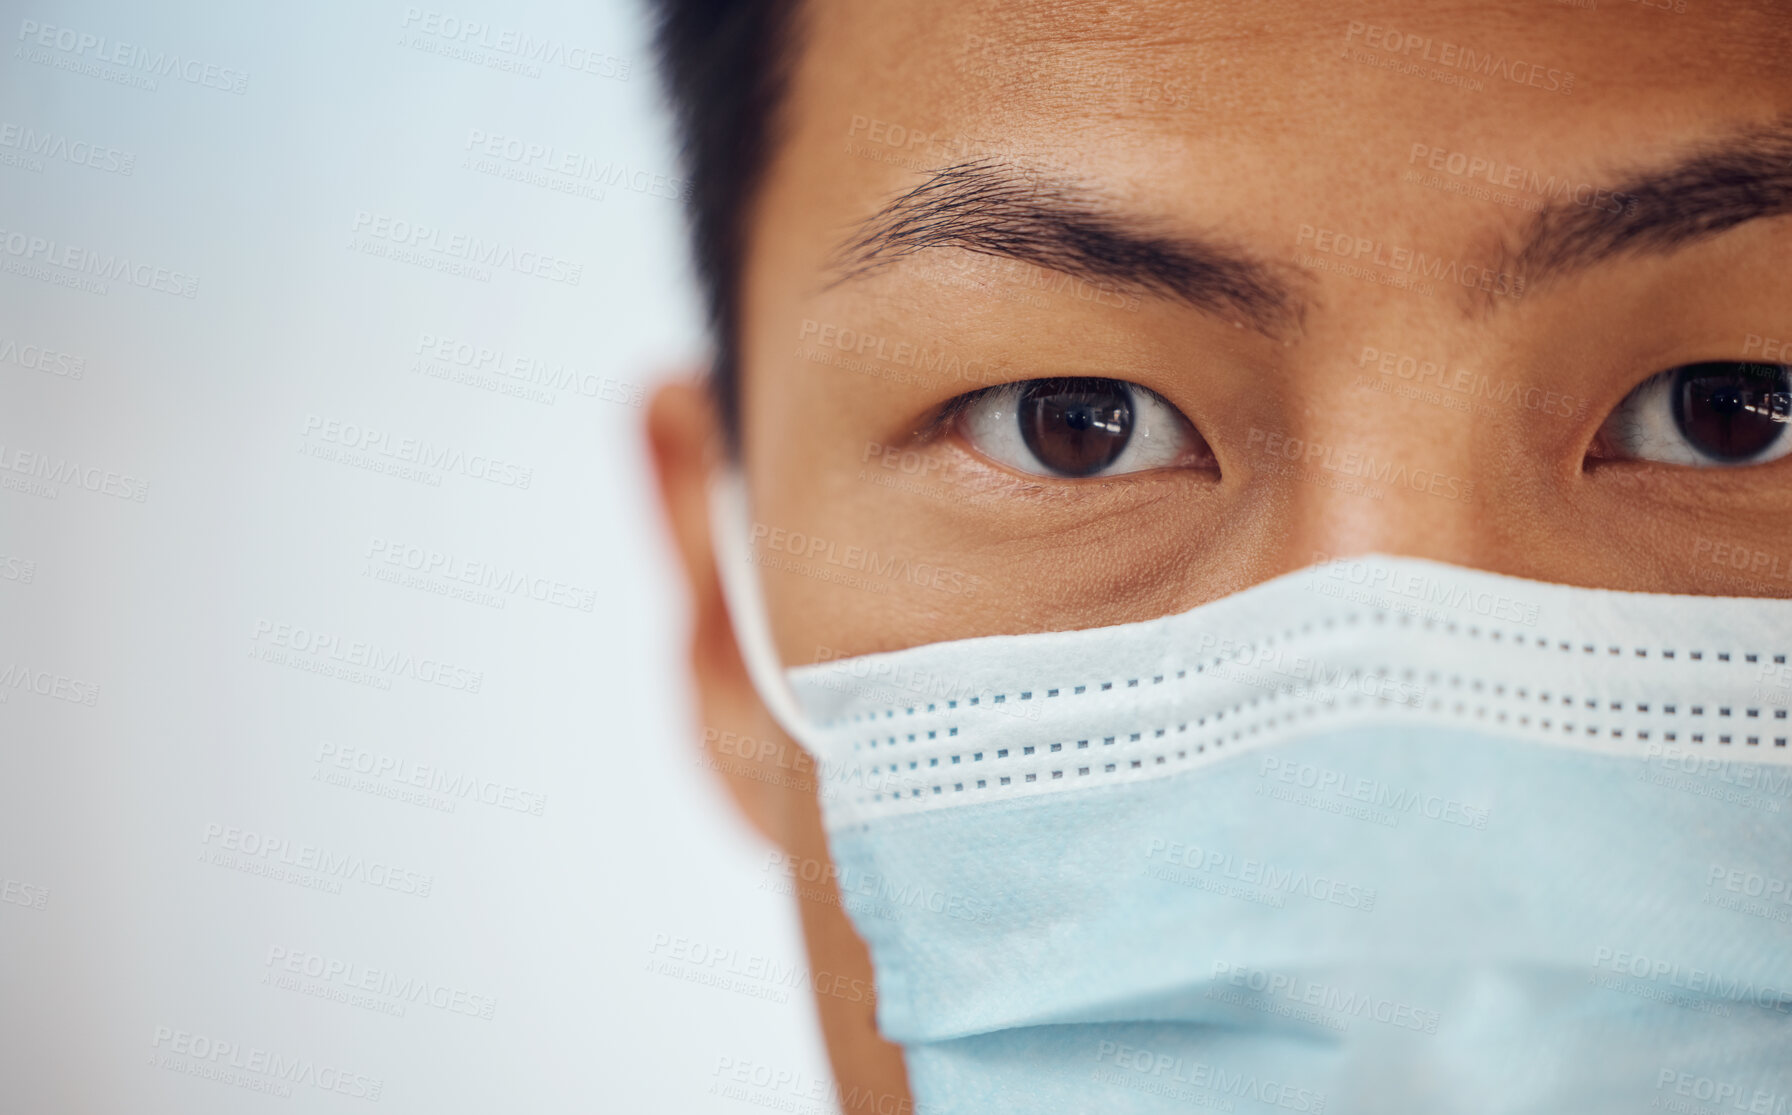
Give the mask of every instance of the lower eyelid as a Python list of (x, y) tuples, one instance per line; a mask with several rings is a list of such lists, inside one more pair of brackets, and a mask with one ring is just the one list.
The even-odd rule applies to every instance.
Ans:
[(965, 393), (948, 400), (932, 413), (913, 434), (915, 441), (930, 441), (950, 433), (973, 406), (1004, 392), (1017, 393), (1026, 381), (1001, 384)]
[[(957, 433), (965, 451), (978, 462), (1042, 484), (1085, 484), (1095, 480), (1114, 481), (1179, 467), (1192, 450), (1205, 446), (1205, 439), (1176, 405), (1145, 386), (1115, 377), (1041, 377), (969, 392), (950, 401), (929, 428), (942, 434)], [(1030, 449), (1019, 445), (1019, 430), (1007, 428), (1018, 417), (1013, 407), (1003, 408), (1004, 397), (1014, 401), (1028, 386), (1056, 379), (1101, 379), (1124, 387), (1132, 399), (1136, 433), (1152, 439), (1147, 442), (1137, 435), (1108, 468), (1088, 475), (1069, 475), (1051, 471)], [(1209, 449), (1200, 467), (1204, 470), (1218, 470)], [(987, 423), (981, 432), (976, 426)]]
[(1683, 364), (1658, 372), (1635, 386), (1614, 407), (1600, 427), (1598, 438), (1588, 456), (1603, 463), (1625, 463), (1694, 471), (1727, 471), (1770, 466), (1785, 458), (1792, 449), (1792, 428), (1784, 431), (1777, 442), (1752, 459), (1725, 459), (1713, 456), (1694, 445), (1675, 419), (1673, 393), (1680, 372), (1703, 365), (1748, 365), (1747, 361), (1712, 360)]

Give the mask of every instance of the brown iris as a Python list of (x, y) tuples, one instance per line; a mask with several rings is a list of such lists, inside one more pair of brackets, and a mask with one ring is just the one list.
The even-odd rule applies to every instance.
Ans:
[(1068, 378), (1034, 381), (1021, 392), (1016, 408), (1024, 443), (1047, 468), (1066, 477), (1085, 477), (1098, 473), (1119, 458), (1132, 435), (1134, 418), (1131, 394), (1125, 384), (1115, 380), (1095, 378)]
[(1744, 461), (1760, 455), (1785, 435), (1789, 392), (1792, 388), (1792, 370), (1784, 365), (1715, 362), (1690, 365), (1677, 369), (1672, 395), (1674, 419), (1680, 432), (1697, 451), (1719, 461)]

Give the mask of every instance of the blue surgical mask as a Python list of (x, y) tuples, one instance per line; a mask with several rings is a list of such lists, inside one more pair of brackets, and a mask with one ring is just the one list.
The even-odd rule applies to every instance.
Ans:
[(822, 765), (824, 817), (844, 903), (874, 959), (880, 1031), (904, 1047), (917, 1109), (923, 1112), (1738, 1112), (1792, 1112), (1792, 601), (1622, 593), (1526, 581), (1412, 558), (1376, 556), (1317, 565), (1168, 618), (1089, 630), (969, 639), (785, 670), (772, 652), (751, 561), (742, 488), (731, 479), (714, 492), (724, 584), (743, 653), (768, 709)]

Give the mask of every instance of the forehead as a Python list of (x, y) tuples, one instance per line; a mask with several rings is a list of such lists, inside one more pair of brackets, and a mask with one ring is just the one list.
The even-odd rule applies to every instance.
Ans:
[(1248, 128), (1260, 136), (1299, 134), (1364, 113), (1467, 119), (1492, 113), (1572, 117), (1594, 105), (1683, 102), (1787, 80), (1792, 6), (1692, 0), (1602, 0), (1596, 9), (1540, 0), (1425, 3), (1350, 0), (1322, 4), (1260, 0), (1016, 3), (1005, 0), (856, 0), (852, 3), (809, 0), (802, 93), (873, 98), (971, 122), (1017, 126), (1029, 121), (1098, 134), (1106, 124)]
[[(1284, 3), (1270, 0), (1128, 3), (1012, 3), (1001, 0), (808, 0), (805, 44), (789, 90), (785, 137), (768, 186), (815, 218), (846, 219), (918, 180), (916, 175), (966, 157), (995, 156), (1065, 168), (1158, 212), (1241, 222), (1250, 230), (1280, 236), (1281, 224), (1252, 228), (1270, 210), (1281, 223), (1311, 214), (1336, 219), (1393, 197), (1428, 214), (1453, 209), (1401, 182), (1401, 173), (1436, 151), (1528, 172), (1591, 177), (1646, 161), (1721, 130), (1772, 119), (1792, 108), (1792, 7), (1691, 0), (1600, 0), (1597, 9), (1562, 3)], [(1518, 213), (1482, 213), (1483, 223), (1517, 223)]]

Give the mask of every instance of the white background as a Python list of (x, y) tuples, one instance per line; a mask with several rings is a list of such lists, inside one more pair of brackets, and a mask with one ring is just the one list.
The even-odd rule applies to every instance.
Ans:
[[(442, 8), (365, 0), (300, 6), (5, 3), (0, 78), (0, 880), (0, 1106), (11, 1112), (744, 1111), (751, 1103), (710, 1093), (720, 1065), (754, 1062), (806, 1091), (826, 1074), (790, 901), (772, 892), (766, 853), (703, 768), (683, 666), (685, 607), (645, 467), (640, 396), (658, 375), (703, 351), (669, 131), (638, 6), (542, 1)], [(469, 383), (451, 354), (484, 349), (483, 378)], [(489, 260), (482, 276), (438, 270), (469, 252)], [(422, 262), (392, 258), (407, 236)]]

